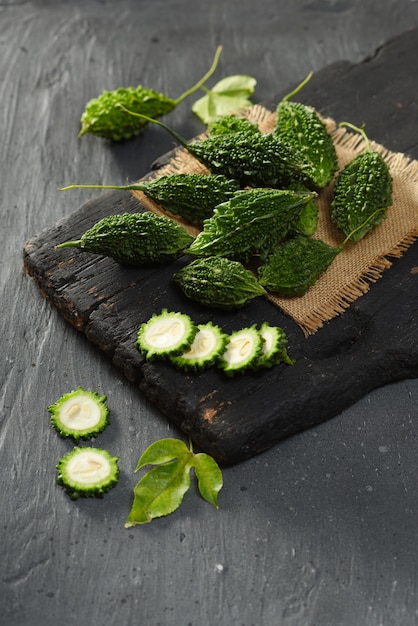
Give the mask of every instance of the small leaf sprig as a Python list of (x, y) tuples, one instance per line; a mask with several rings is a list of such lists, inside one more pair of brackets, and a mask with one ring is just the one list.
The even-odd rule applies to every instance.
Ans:
[(232, 112), (238, 112), (248, 107), (252, 104), (249, 98), (253, 94), (257, 82), (255, 78), (247, 75), (233, 75), (224, 78), (215, 84), (212, 89), (208, 89), (205, 85), (201, 85), (201, 89), (207, 94), (192, 104), (192, 112), (205, 124), (209, 124), (226, 115)]
[(191, 441), (188, 448), (183, 441), (173, 438), (166, 438), (155, 442), (147, 448), (138, 461), (135, 472), (150, 464), (154, 466), (140, 480), (134, 488), (134, 498), (131, 510), (125, 524), (125, 528), (148, 523), (157, 518), (166, 516), (179, 508), (185, 494), (189, 490), (191, 482), (190, 472), (193, 467), (197, 479), (199, 492), (206, 501), (218, 508), (218, 494), (223, 485), (222, 473), (216, 461), (210, 456), (204, 453), (194, 453)]

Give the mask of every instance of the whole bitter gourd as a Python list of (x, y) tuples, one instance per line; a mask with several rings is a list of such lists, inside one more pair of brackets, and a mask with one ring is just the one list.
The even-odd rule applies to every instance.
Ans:
[(193, 238), (184, 228), (165, 216), (158, 216), (150, 211), (142, 213), (125, 213), (104, 218), (85, 232), (79, 240), (65, 242), (56, 246), (56, 248), (76, 247), (84, 251), (113, 258), (117, 262), (123, 265), (137, 266), (170, 261), (175, 258), (192, 242)]
[(314, 195), (310, 192), (296, 192), (289, 190), (256, 188), (237, 191), (232, 199), (216, 207), (211, 218), (205, 220), (202, 230), (187, 249), (188, 253), (195, 256), (221, 256), (245, 262), (254, 254), (258, 254), (263, 259), (283, 240), (296, 224), (303, 209), (311, 200)]
[(282, 99), (277, 108), (275, 133), (302, 154), (309, 165), (305, 171), (306, 175), (306, 182), (316, 189), (324, 188), (329, 184), (338, 168), (337, 156), (333, 140), (327, 129), (325, 124), (320, 118), (317, 112), (313, 107), (297, 102), (290, 101), (311, 78), (311, 72), (306, 79), (294, 90)]
[[(385, 219), (387, 210), (392, 203), (392, 178), (389, 167), (379, 152), (371, 150), (369, 141), (363, 129), (359, 128), (347, 123), (341, 123), (361, 133), (366, 141), (367, 151), (354, 157), (342, 171), (337, 175), (333, 191), (331, 203), (331, 218), (334, 224), (347, 236), (351, 231), (356, 230), (355, 234), (351, 237), (352, 241), (357, 242)], [(363, 228), (358, 228), (363, 224)]]
[(251, 271), (246, 269), (240, 262), (217, 256), (213, 256), (194, 260), (176, 273), (173, 278), (187, 297), (205, 306), (227, 310), (241, 307), (256, 297), (267, 294), (265, 289), (260, 285)]
[(215, 206), (230, 199), (239, 188), (237, 181), (218, 175), (195, 174), (189, 173), (178, 173), (169, 175), (165, 175), (155, 179), (145, 180), (136, 183), (125, 185), (71, 185), (60, 190), (82, 188), (128, 190), (138, 190), (157, 203), (165, 210), (184, 219), (189, 223), (201, 225), (203, 221), (211, 216)]

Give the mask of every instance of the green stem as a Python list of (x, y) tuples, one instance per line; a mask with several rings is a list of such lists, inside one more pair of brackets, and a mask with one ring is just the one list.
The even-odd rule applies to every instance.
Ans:
[(123, 106), (124, 105), (118, 104), (119, 108), (125, 112), (131, 115), (135, 116), (162, 127), (170, 134), (184, 147), (188, 150), (188, 145), (187, 141), (176, 132), (164, 123), (156, 119), (131, 111)]
[(203, 85), (212, 75), (216, 69), (222, 49), (222, 46), (218, 46), (212, 64), (210, 68), (206, 73), (194, 86), (187, 90), (175, 100), (176, 104), (177, 105), (193, 93), (203, 86)]
[(77, 184), (73, 184), (66, 186), (59, 189), (60, 191), (64, 191), (72, 189), (106, 189), (127, 190), (144, 190), (145, 186), (142, 184), (134, 184), (118, 186), (116, 185), (99, 185)]
[(343, 122), (339, 123), (340, 128), (341, 127), (348, 127), (357, 132), (361, 134), (366, 144), (367, 150), (367, 151), (371, 151), (371, 148), (370, 141), (364, 129), (364, 126), (360, 127), (358, 127), (348, 122)]
[(69, 241), (56, 245), (55, 248), (58, 249), (69, 247), (80, 247), (81, 241), (82, 240), (76, 240), (74, 241)]
[(293, 98), (309, 81), (313, 75), (313, 74), (312, 70), (303, 81), (291, 92), (285, 96), (282, 100), (282, 102), (286, 102)]
[(338, 247), (338, 248), (342, 250), (344, 246), (345, 246), (355, 233), (363, 229), (367, 224), (370, 221), (377, 215), (382, 212), (385, 212), (385, 209), (378, 209), (369, 216), (361, 225), (357, 227), (352, 231), (349, 234), (345, 239)]

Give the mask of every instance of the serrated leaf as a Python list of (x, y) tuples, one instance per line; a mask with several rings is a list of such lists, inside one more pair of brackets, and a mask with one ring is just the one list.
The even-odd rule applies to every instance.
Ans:
[(147, 448), (138, 461), (135, 471), (137, 471), (146, 465), (160, 465), (181, 457), (185, 455), (189, 455), (190, 453), (185, 443), (180, 440), (172, 438), (167, 438), (158, 441), (152, 444)]
[(217, 496), (223, 485), (222, 473), (216, 461), (210, 456), (204, 453), (194, 454), (193, 464), (198, 482), (198, 486), (201, 496), (216, 508), (218, 508)]
[(224, 78), (215, 85), (211, 90), (207, 90), (207, 94), (195, 102), (192, 107), (192, 111), (196, 114), (203, 123), (208, 124), (223, 116), (233, 112), (237, 112), (251, 105), (249, 98), (254, 91), (256, 80), (250, 76), (242, 75), (237, 75)]
[(134, 501), (125, 525), (126, 528), (151, 522), (155, 518), (165, 516), (173, 512), (180, 506), (184, 495), (190, 487), (190, 474), (191, 464), (189, 455), (185, 455), (180, 458), (165, 464), (156, 466), (143, 476), (134, 489)]

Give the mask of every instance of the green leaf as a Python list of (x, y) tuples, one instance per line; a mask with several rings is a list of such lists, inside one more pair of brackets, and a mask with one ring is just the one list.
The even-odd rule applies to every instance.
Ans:
[(190, 458), (188, 454), (166, 464), (157, 466), (144, 475), (134, 489), (134, 501), (124, 528), (151, 522), (155, 518), (165, 516), (177, 510), (190, 486)]
[(255, 79), (246, 75), (237, 75), (227, 77), (218, 82), (210, 91), (205, 88), (206, 95), (194, 103), (191, 110), (196, 114), (203, 123), (208, 124), (225, 115), (232, 112), (238, 112), (252, 104), (249, 98), (253, 93), (256, 83)]
[(218, 508), (217, 496), (223, 485), (222, 473), (216, 461), (210, 456), (204, 453), (194, 454), (193, 464), (198, 482), (198, 486), (201, 496), (216, 508)]
[(189, 455), (190, 453), (185, 443), (180, 440), (172, 438), (167, 438), (158, 441), (152, 444), (148, 447), (140, 458), (135, 469), (137, 471), (146, 465), (150, 464), (155, 465), (161, 465), (168, 462), (185, 455)]

